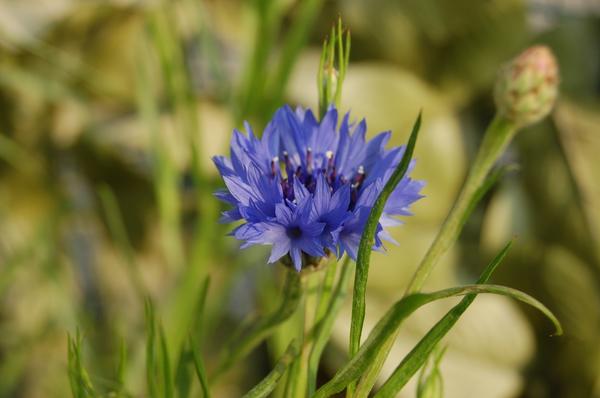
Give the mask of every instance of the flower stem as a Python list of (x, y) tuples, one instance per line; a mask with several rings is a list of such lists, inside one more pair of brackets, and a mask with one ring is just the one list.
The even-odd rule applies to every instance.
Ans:
[(295, 360), (290, 369), (288, 376), (288, 383), (286, 397), (295, 397), (302, 398), (306, 397), (307, 393), (309, 369), (309, 360), (312, 344), (310, 344), (311, 334), (315, 321), (315, 317), (319, 303), (319, 298), (320, 292), (319, 285), (322, 284), (323, 272), (321, 269), (313, 272), (301, 273), (301, 281), (304, 298), (299, 315), (302, 319), (299, 323), (301, 329), (298, 334), (300, 338), (302, 348), (299, 355)]
[(451, 211), (447, 217), (436, 237), (416, 271), (405, 293), (407, 295), (420, 291), (424, 283), (442, 255), (451, 247), (458, 237), (472, 208), (472, 200), (484, 183), (487, 176), (492, 167), (504, 151), (517, 131), (516, 125), (504, 118), (496, 115), (486, 131), (481, 145), (462, 189)]

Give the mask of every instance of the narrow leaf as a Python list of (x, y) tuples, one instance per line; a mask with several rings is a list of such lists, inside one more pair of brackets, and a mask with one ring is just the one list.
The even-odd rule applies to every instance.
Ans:
[(196, 346), (193, 342), (193, 339), (190, 335), (190, 345), (195, 369), (203, 394), (204, 398), (209, 398), (210, 396), (209, 388), (205, 370), (204, 364), (201, 356)]
[[(377, 358), (382, 358), (378, 355), (389, 348), (390, 344), (389, 340), (394, 340), (402, 320), (415, 310), (421, 305), (426, 304), (425, 295), (420, 293), (406, 296), (394, 304), (390, 310), (379, 321), (371, 332), (367, 340), (361, 347), (358, 353), (341, 369), (336, 374), (331, 380), (317, 391), (315, 397), (327, 397), (340, 391), (359, 377), (370, 367)], [(488, 265), (477, 282), (482, 283), (487, 281), (493, 272), (503, 259), (509, 250), (511, 243), (509, 243)]]
[[(512, 166), (505, 166), (498, 168), (491, 173), (472, 196), (464, 213), (463, 212), (461, 223), (464, 224), (480, 201), (485, 195), (502, 177)], [(368, 370), (362, 378), (360, 383), (356, 392), (357, 398), (364, 396), (367, 396), (375, 384), (379, 375), (381, 369), (391, 350), (392, 344), (390, 343), (385, 351), (383, 349), (373, 362)]]
[[(489, 293), (511, 297), (530, 305), (539, 310), (552, 321), (556, 329), (555, 334), (562, 334), (562, 329), (559, 322), (549, 309), (537, 300), (523, 292), (505, 286), (480, 284), (481, 285), (468, 285), (446, 289), (432, 293), (417, 293), (406, 297), (399, 301), (374, 329), (374, 336), (370, 337), (365, 343), (355, 358), (334, 377), (332, 386), (317, 391), (316, 397), (322, 397), (340, 391), (346, 385), (360, 376), (363, 370), (374, 356), (381, 345), (385, 344), (406, 317), (425, 304), (441, 299), (470, 294)], [(337, 389), (331, 387), (335, 385)]]
[(396, 169), (386, 184), (383, 190), (375, 202), (365, 226), (359, 246), (355, 276), (353, 296), (349, 352), (352, 357), (358, 351), (361, 337), (365, 314), (365, 297), (371, 253), (378, 224), (387, 200), (397, 185), (404, 176), (409, 166), (416, 143), (417, 138), (421, 123), (421, 113), (419, 113), (414, 125), (407, 145), (402, 158)]
[(125, 391), (125, 375), (127, 364), (127, 348), (126, 343), (124, 338), (122, 338), (121, 341), (119, 353), (119, 360), (117, 370), (118, 392), (119, 395), (123, 395)]
[(157, 398), (158, 396), (156, 377), (156, 371), (157, 367), (155, 357), (155, 344), (156, 338), (154, 309), (150, 299), (147, 299), (145, 304), (147, 340), (146, 345), (146, 374), (148, 394), (151, 398)]
[(532, 306), (539, 310), (551, 320), (556, 328), (554, 335), (562, 335), (562, 328), (560, 323), (550, 310), (538, 301), (524, 293), (507, 287), (491, 285), (473, 285), (463, 287), (464, 291), (460, 294), (468, 294), (465, 298), (448, 312), (425, 336), (401, 362), (390, 377), (384, 384), (375, 396), (379, 398), (390, 397), (395, 397), (402, 388), (418, 370), (438, 343), (454, 325), (460, 317), (472, 302), (478, 293), (490, 293), (508, 296), (523, 302)]
[(298, 354), (299, 350), (298, 345), (294, 339), (288, 347), (283, 355), (276, 364), (273, 370), (258, 384), (247, 393), (243, 398), (258, 398), (267, 397), (276, 387), (279, 381), (286, 371), (290, 364)]
[(163, 379), (163, 389), (165, 398), (172, 398), (174, 394), (173, 378), (171, 373), (171, 369), (168, 349), (166, 340), (164, 330), (159, 323), (159, 334), (161, 354), (161, 366)]
[(210, 392), (203, 360), (198, 348), (199, 343), (202, 339), (202, 332), (204, 328), (204, 318), (207, 295), (210, 284), (210, 278), (206, 277), (201, 291), (198, 307), (199, 309), (199, 313), (195, 328), (194, 334), (190, 333), (189, 338), (189, 343), (195, 370), (199, 382), (204, 396), (206, 398), (210, 398)]

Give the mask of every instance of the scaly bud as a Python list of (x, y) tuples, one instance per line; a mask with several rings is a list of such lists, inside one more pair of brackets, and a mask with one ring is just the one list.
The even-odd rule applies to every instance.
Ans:
[(551, 50), (545, 46), (535, 46), (526, 50), (501, 69), (495, 85), (494, 95), (497, 108), (500, 115), (512, 122), (517, 126), (522, 127), (538, 121), (550, 113), (557, 97), (559, 77), (557, 62)]
[(349, 61), (350, 43), (350, 35), (348, 31), (344, 32), (341, 19), (332, 28), (330, 36), (323, 44), (323, 50), (321, 56), (317, 80), (319, 99), (319, 109), (320, 117), (322, 118), (330, 105), (335, 105), (338, 109), (340, 106), (342, 87)]

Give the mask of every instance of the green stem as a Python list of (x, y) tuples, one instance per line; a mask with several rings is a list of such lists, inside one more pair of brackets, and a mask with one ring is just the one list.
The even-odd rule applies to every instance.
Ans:
[[(420, 291), (425, 281), (437, 263), (439, 259), (452, 245), (458, 237), (467, 219), (477, 202), (481, 199), (482, 191), (486, 191), (486, 179), (492, 167), (504, 151), (517, 131), (516, 126), (503, 118), (496, 116), (486, 131), (483, 141), (461, 191), (451, 211), (447, 217), (439, 232), (416, 271), (405, 293), (406, 296)], [(358, 398), (367, 396), (375, 384), (381, 369), (393, 345), (389, 343), (377, 355), (372, 364), (363, 375), (356, 391), (351, 384), (348, 391), (351, 395)], [(394, 341), (400, 331), (395, 331)]]
[(304, 293), (303, 318), (301, 323), (302, 329), (300, 334), (302, 339), (302, 348), (300, 354), (296, 359), (296, 364), (291, 368), (289, 377), (291, 382), (290, 397), (299, 397), (304, 398), (307, 394), (307, 390), (309, 370), (309, 360), (312, 347), (310, 335), (313, 329), (319, 304), (319, 295), (320, 291), (319, 287), (322, 283), (323, 272), (319, 270), (315, 272), (309, 272), (305, 274), (301, 274), (302, 284)]
[(339, 277), (335, 288), (328, 297), (321, 296), (319, 307), (325, 306), (326, 310), (315, 325), (315, 330), (310, 352), (308, 368), (308, 393), (309, 397), (315, 393), (316, 387), (318, 369), (321, 355), (330, 337), (334, 322), (345, 299), (348, 291), (352, 265), (348, 255), (342, 263)]
[(469, 174), (457, 199), (434, 241), (425, 255), (407, 288), (405, 296), (420, 291), (425, 281), (437, 263), (439, 259), (452, 245), (458, 237), (466, 220), (465, 214), (469, 211), (473, 196), (477, 194), (492, 167), (510, 142), (517, 130), (516, 126), (504, 118), (496, 116), (486, 131), (484, 138)]

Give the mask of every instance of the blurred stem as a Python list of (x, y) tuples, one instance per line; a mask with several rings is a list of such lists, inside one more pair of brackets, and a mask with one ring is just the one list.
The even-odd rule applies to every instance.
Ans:
[(280, 105), (292, 71), (295, 65), (300, 52), (308, 39), (308, 35), (318, 15), (324, 0), (305, 0), (298, 3), (298, 10), (297, 15), (292, 24), (283, 44), (279, 63), (270, 84), (271, 89), (268, 98), (266, 98), (268, 106), (264, 109), (266, 117), (271, 113), (274, 108)]
[(236, 125), (249, 115), (255, 113), (265, 90), (265, 84), (267, 72), (268, 59), (276, 37), (281, 15), (281, 8), (277, 1), (273, 0), (256, 0), (253, 2), (257, 13), (258, 20), (256, 24), (256, 31), (254, 39), (254, 47), (248, 65), (238, 102), (238, 107), (235, 119)]
[(135, 258), (135, 254), (126, 230), (124, 221), (116, 198), (113, 192), (108, 185), (101, 185), (98, 190), (99, 197), (106, 216), (109, 232), (113, 241), (117, 246), (126, 264), (126, 270), (131, 283), (139, 299), (143, 302), (148, 295), (148, 293), (142, 280)]
[[(352, 264), (348, 255), (342, 263), (339, 277), (334, 290), (327, 294), (327, 277), (326, 275), (324, 288), (320, 298), (319, 307), (317, 311), (318, 320), (316, 323), (311, 348), (308, 367), (308, 397), (312, 396), (315, 392), (316, 388), (317, 376), (321, 355), (330, 337), (333, 325), (339, 311), (347, 295), (351, 273)], [(332, 270), (335, 275), (335, 263), (328, 268), (328, 273)], [(321, 316), (319, 310), (324, 310)]]
[(469, 212), (472, 200), (484, 183), (486, 178), (492, 167), (504, 151), (517, 131), (516, 126), (505, 118), (496, 115), (487, 129), (473, 164), (461, 191), (451, 211), (447, 217), (436, 237), (416, 271), (405, 293), (407, 295), (420, 291), (424, 283), (442, 255), (450, 248), (457, 239), (466, 221), (466, 216)]
[(161, 241), (168, 265), (173, 268), (181, 266), (183, 257), (183, 249), (181, 238), (179, 220), (180, 212), (178, 187), (178, 177), (176, 168), (166, 149), (160, 133), (160, 118), (158, 106), (156, 102), (158, 90), (156, 86), (156, 72), (152, 67), (154, 59), (147, 38), (140, 40), (139, 56), (137, 64), (136, 83), (138, 107), (141, 117), (148, 129), (151, 137), (153, 163), (153, 182), (159, 210)]
[(303, 314), (302, 322), (300, 324), (302, 327), (300, 334), (302, 338), (302, 349), (299, 356), (295, 360), (291, 368), (288, 376), (289, 386), (286, 397), (306, 397), (307, 393), (307, 385), (309, 370), (309, 359), (312, 346), (310, 339), (311, 333), (315, 324), (315, 318), (318, 311), (320, 291), (319, 285), (323, 285), (323, 270), (317, 270), (315, 271), (304, 271), (301, 275), (302, 290), (304, 291)]

